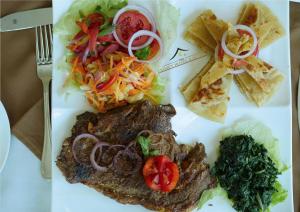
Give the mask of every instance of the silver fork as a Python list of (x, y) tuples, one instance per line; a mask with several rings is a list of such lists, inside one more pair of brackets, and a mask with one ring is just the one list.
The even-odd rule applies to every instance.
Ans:
[(35, 28), (36, 38), (36, 52), (37, 74), (41, 80), (43, 85), (44, 107), (44, 141), (42, 157), (41, 166), (41, 173), (43, 177), (47, 179), (51, 179), (51, 127), (50, 123), (49, 100), (49, 84), (52, 77), (52, 25), (47, 25), (43, 26), (39, 26)]

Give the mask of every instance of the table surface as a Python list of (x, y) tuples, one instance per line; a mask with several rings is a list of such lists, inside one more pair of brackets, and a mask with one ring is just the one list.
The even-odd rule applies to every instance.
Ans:
[(40, 174), (40, 162), (36, 156), (30, 152), (28, 148), (13, 135), (12, 134), (11, 145), (9, 155), (5, 166), (0, 176), (0, 212), (50, 212), (51, 200), (51, 182), (43, 179)]

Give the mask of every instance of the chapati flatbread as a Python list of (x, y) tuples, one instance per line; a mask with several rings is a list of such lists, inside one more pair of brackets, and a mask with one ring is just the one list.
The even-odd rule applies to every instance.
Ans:
[(201, 116), (207, 119), (214, 121), (223, 123), (225, 119), (227, 112), (227, 106), (230, 99), (229, 93), (233, 79), (232, 74), (228, 74), (222, 77), (212, 84), (208, 86), (197, 91), (197, 92), (189, 103), (188, 106), (192, 111)]
[(211, 57), (207, 64), (201, 69), (197, 75), (193, 78), (185, 85), (180, 89), (187, 102), (190, 102), (191, 100), (191, 99), (197, 91), (201, 81), (202, 76), (206, 74), (207, 72), (211, 67), (214, 63), (214, 59)]
[(216, 49), (215, 48), (217, 44), (214, 39), (209, 32), (205, 26), (201, 17), (204, 16), (210, 17), (214, 15), (211, 10), (206, 10), (199, 16), (198, 16), (188, 28), (187, 31), (194, 35), (194, 36), (198, 38), (204, 43), (212, 49)]
[(274, 67), (260, 59), (254, 56), (250, 56), (245, 59), (248, 63), (244, 68), (251, 77), (253, 78), (263, 91), (268, 93), (272, 91), (274, 86), (277, 86), (277, 84), (281, 83), (283, 79), (283, 75), (274, 68)]
[(248, 98), (250, 101), (254, 102), (257, 106), (261, 106), (267, 102), (275, 93), (283, 79), (283, 77), (276, 83), (272, 84), (272, 86), (269, 92), (264, 91), (254, 79), (246, 72), (235, 76), (236, 81), (237, 81), (240, 88)]
[(208, 46), (201, 40), (193, 34), (191, 32), (187, 31), (184, 34), (184, 39), (189, 42), (195, 45), (206, 53), (212, 54), (214, 51), (214, 49), (213, 49)]
[[(225, 118), (227, 109), (227, 105), (229, 100), (229, 92), (233, 79), (232, 75), (218, 70), (219, 66), (223, 67), (222, 63), (218, 62), (214, 62), (213, 57), (210, 60), (194, 78), (190, 81), (185, 86), (180, 89), (187, 102), (188, 106), (192, 111), (201, 116), (211, 120), (219, 122), (223, 122)], [(205, 83), (202, 85), (203, 78)], [(213, 83), (206, 84), (211, 81)], [(204, 76), (210, 76), (205, 78)]]
[(220, 19), (219, 19), (214, 15), (212, 16), (207, 14), (203, 14), (201, 17), (205, 26), (216, 42), (216, 43), (220, 43), (222, 38), (223, 33), (228, 30), (228, 29), (231, 25), (231, 24)]
[(240, 17), (238, 23), (246, 25), (250, 27), (255, 31), (259, 41), (260, 48), (263, 48), (267, 46), (284, 35), (284, 30), (277, 18), (268, 7), (260, 3), (256, 2), (254, 3), (250, 3), (246, 4)]
[(228, 69), (224, 64), (224, 63), (220, 61), (216, 61), (218, 62), (215, 62), (204, 76), (202, 77), (200, 86), (203, 88), (208, 86), (224, 76), (228, 73)]

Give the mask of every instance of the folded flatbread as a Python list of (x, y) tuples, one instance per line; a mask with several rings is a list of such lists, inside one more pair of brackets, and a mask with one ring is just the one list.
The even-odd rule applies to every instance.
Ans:
[(229, 23), (217, 18), (216, 14), (215, 16), (212, 12), (210, 13), (203, 13), (201, 17), (204, 24), (206, 28), (209, 32), (216, 42), (216, 43), (220, 43), (222, 38), (223, 33), (228, 30), (228, 28), (232, 25)]
[(206, 28), (204, 23), (202, 17), (213, 17), (214, 15), (211, 10), (205, 10), (201, 15), (196, 18), (188, 28), (187, 31), (192, 34), (199, 39), (204, 43), (211, 49), (214, 50), (217, 44), (214, 39)]
[(194, 112), (199, 115), (213, 121), (219, 122), (223, 123), (226, 116), (227, 110), (227, 105), (230, 99), (229, 94), (230, 89), (233, 79), (232, 75), (225, 71), (226, 67), (219, 62), (215, 62), (212, 58), (195, 77), (185, 86), (181, 90), (185, 98), (188, 103), (188, 107)]
[(281, 83), (283, 79), (283, 75), (279, 72), (272, 66), (264, 61), (254, 56), (250, 56), (245, 59), (247, 61), (248, 65), (244, 66), (244, 70), (251, 76), (264, 92), (270, 93), (277, 85), (277, 84)]
[(210, 10), (206, 10), (200, 14), (188, 27), (184, 35), (185, 40), (189, 41), (190, 43), (194, 44), (204, 51), (213, 54), (217, 45), (217, 43), (220, 43), (223, 33), (229, 28), (230, 24), (219, 19), (217, 19), (216, 15)]
[(258, 38), (260, 48), (263, 48), (267, 46), (284, 35), (284, 30), (277, 18), (268, 7), (260, 3), (256, 2), (254, 3), (247, 3), (242, 10), (242, 12), (238, 20), (238, 23), (246, 25), (250, 27), (255, 31)]
[(199, 48), (206, 53), (212, 54), (214, 51), (215, 50), (211, 48), (207, 45), (200, 39), (196, 36), (190, 32), (188, 31), (187, 30), (184, 34), (184, 39), (192, 44), (197, 46)]
[(263, 88), (262, 84), (258, 82), (260, 77), (254, 77), (250, 75), (248, 71), (246, 72), (235, 76), (235, 80), (237, 84), (240, 89), (251, 102), (254, 102), (257, 106), (261, 106), (267, 102), (274, 94), (283, 80), (284, 79), (282, 75), (279, 72), (275, 71), (267, 77), (264, 79), (265, 85), (269, 85), (267, 89)]

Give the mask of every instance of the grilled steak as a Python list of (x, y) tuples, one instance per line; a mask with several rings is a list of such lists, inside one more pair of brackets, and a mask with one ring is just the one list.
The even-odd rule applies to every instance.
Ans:
[[(107, 114), (101, 114), (85, 113), (79, 116), (77, 122), (72, 131), (72, 136), (68, 138), (63, 142), (62, 149), (57, 159), (57, 165), (70, 183), (82, 183), (124, 204), (140, 204), (149, 209), (163, 211), (187, 211), (194, 208), (203, 191), (215, 185), (214, 179), (212, 179), (209, 173), (209, 166), (205, 160), (206, 155), (203, 144), (187, 145), (176, 143), (169, 123), (170, 119), (175, 113), (175, 109), (171, 105), (163, 106), (156, 106), (152, 105), (148, 102), (140, 102), (135, 105), (127, 106), (121, 109), (122, 112), (114, 111)], [(168, 193), (154, 191), (147, 187), (142, 174), (142, 166), (133, 173), (126, 171), (128, 167), (133, 167), (138, 164), (136, 160), (125, 155), (119, 154), (121, 150), (111, 151), (109, 147), (102, 149), (101, 157), (97, 156), (100, 166), (107, 165), (107, 171), (97, 171), (92, 165), (90, 159), (92, 148), (87, 148), (79, 153), (81, 164), (75, 160), (72, 149), (74, 138), (78, 135), (87, 132), (91, 133), (91, 129), (99, 139), (116, 144), (121, 144), (133, 154), (138, 155), (143, 161), (141, 165), (143, 165), (145, 161), (140, 145), (137, 141), (137, 135), (151, 133), (151, 139), (150, 150), (158, 150), (160, 155), (166, 155), (178, 165), (180, 175), (179, 180), (174, 190)], [(116, 155), (120, 155), (119, 160), (115, 161)], [(91, 141), (86, 143), (93, 145)], [(126, 133), (128, 129), (131, 133)], [(105, 133), (101, 133), (104, 129)]]
[[(120, 143), (125, 144), (133, 140), (140, 131), (145, 130), (150, 130), (157, 133), (162, 132), (164, 133), (169, 132), (175, 133), (172, 130), (170, 120), (176, 113), (175, 108), (171, 105), (154, 105), (148, 101), (140, 101), (140, 102), (126, 106), (114, 109), (106, 113), (100, 113), (96, 114), (88, 112), (86, 112), (78, 116), (76, 124), (72, 130), (72, 135), (75, 136), (79, 134), (84, 132), (88, 132), (93, 134), (97, 136), (100, 140), (105, 141), (111, 143)], [(89, 123), (90, 123), (90, 127), (87, 127)]]

